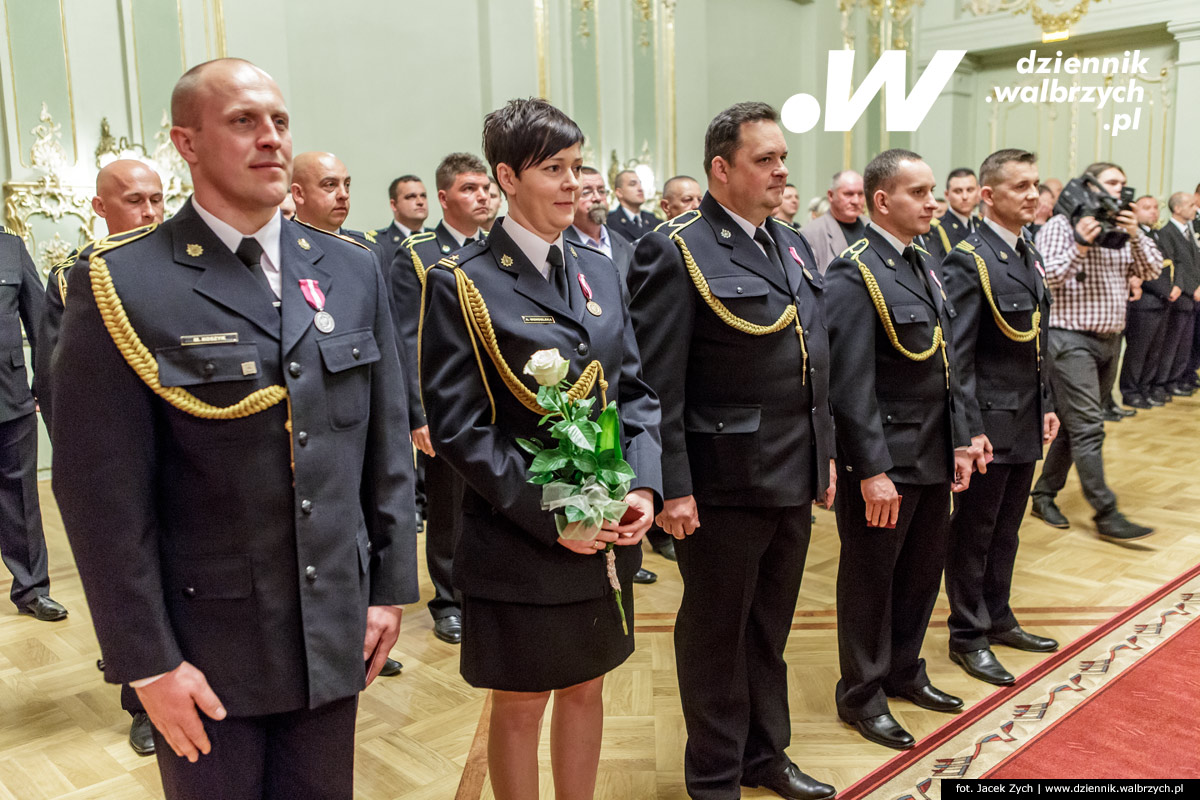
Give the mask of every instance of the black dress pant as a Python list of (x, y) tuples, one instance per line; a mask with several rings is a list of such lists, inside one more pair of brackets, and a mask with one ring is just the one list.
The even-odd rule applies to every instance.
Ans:
[(40, 595), (47, 595), (49, 591), (48, 560), (44, 536), (37, 485), (37, 442), (36, 413), (31, 413), (0, 424), (0, 556), (13, 577), (10, 598), (20, 610)]
[(154, 734), (157, 760), (167, 800), (344, 800), (351, 800), (353, 793), (354, 735), (358, 699), (356, 695), (312, 709), (255, 717), (230, 717), (218, 722), (200, 714), (212, 749), (193, 763), (175, 753), (156, 728)]
[(1122, 396), (1125, 400), (1135, 397), (1149, 397), (1156, 373), (1166, 329), (1168, 310), (1164, 308), (1143, 310), (1131, 303), (1128, 307), (1125, 336), (1126, 346), (1120, 373), (1119, 385)]
[(1166, 331), (1154, 383), (1156, 387), (1169, 392), (1180, 384), (1191, 385), (1184, 380), (1191, 353), (1195, 315), (1194, 310), (1177, 311), (1173, 309), (1167, 313)]
[(690, 797), (712, 800), (741, 797), (739, 784), (756, 785), (782, 772), (789, 762), (785, 750), (791, 738), (786, 665), (782, 656), (793, 618), (811, 532), (811, 510), (808, 505), (777, 508), (702, 506), (698, 510), (702, 528), (675, 544), (679, 568), (685, 585), (676, 623), (674, 637), (679, 686), (688, 737), (684, 757), (686, 786)]
[(426, 551), (427, 567), (434, 589), (434, 595), (428, 604), (432, 617), (436, 620), (452, 615), (461, 615), (461, 602), (453, 586), (453, 555), (461, 533), (464, 484), (460, 476), (442, 456), (425, 459), (425, 484), (427, 517), (426, 530)]
[(1196, 373), (1200, 366), (1200, 305), (1197, 305), (1193, 327), (1193, 337), (1190, 349), (1190, 353), (1184, 378), (1186, 386), (1196, 386), (1198, 382)]
[(841, 544), (837, 586), (837, 623), (841, 677), (835, 690), (839, 717), (850, 723), (890, 712), (886, 696), (913, 691), (930, 684), (920, 651), (939, 588), (946, 550), (950, 505), (950, 483), (927, 485), (895, 484), (902, 499), (895, 529), (869, 527), (865, 517), (865, 506), (859, 482), (845, 481), (835, 496), (835, 508)]
[(1013, 571), (1018, 545), (1018, 533), (1027, 503), (1036, 463), (1004, 464), (993, 462), (985, 473), (975, 473), (968, 489), (954, 496), (955, 513), (952, 518), (946, 561), (946, 586), (951, 608), (949, 619), (950, 651), (969, 652), (989, 647), (987, 635), (1010, 630), (1018, 625), (1009, 603)]

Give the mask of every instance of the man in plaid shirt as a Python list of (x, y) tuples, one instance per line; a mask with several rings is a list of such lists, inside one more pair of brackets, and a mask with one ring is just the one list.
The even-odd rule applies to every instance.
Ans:
[[(1118, 364), (1131, 275), (1149, 281), (1161, 273), (1163, 256), (1149, 236), (1143, 235), (1131, 210), (1121, 210), (1116, 222), (1130, 237), (1120, 249), (1093, 246), (1102, 226), (1094, 217), (1083, 216), (1073, 228), (1067, 215), (1055, 215), (1039, 230), (1035, 243), (1045, 259), (1044, 269), (1053, 300), (1050, 310), (1048, 354), (1051, 365), (1051, 385), (1063, 429), (1046, 454), (1043, 471), (1033, 490), (1033, 515), (1060, 529), (1071, 525), (1053, 501), (1064, 485), (1072, 462), (1076, 465), (1085, 497), (1095, 510), (1094, 520), (1100, 537), (1120, 543), (1149, 536), (1154, 530), (1127, 520), (1117, 509), (1117, 498), (1105, 481), (1102, 448), (1104, 438), (1101, 387), (1111, 386)], [(1121, 167), (1102, 161), (1089, 166), (1084, 173), (1096, 179), (1111, 196), (1119, 197), (1127, 179)]]

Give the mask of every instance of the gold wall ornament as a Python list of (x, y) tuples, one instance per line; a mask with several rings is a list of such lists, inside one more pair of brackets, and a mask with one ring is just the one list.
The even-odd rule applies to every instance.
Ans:
[(1033, 22), (1040, 27), (1044, 34), (1054, 34), (1064, 32), (1077, 23), (1086, 15), (1092, 4), (1102, 0), (1078, 0), (1068, 7), (1072, 0), (968, 0), (963, 7), (976, 16), (980, 16), (1008, 12), (1018, 15), (1028, 12)]
[(582, 41), (586, 44), (592, 35), (591, 25), (589, 21), (589, 14), (594, 14), (596, 6), (596, 0), (576, 0), (575, 4), (580, 16), (580, 23), (576, 33)]
[(57, 172), (66, 167), (67, 163), (66, 155), (61, 143), (61, 125), (54, 122), (48, 110), (47, 102), (43, 101), (39, 118), (41, 122), (30, 131), (35, 137), (35, 141), (31, 148), (31, 166), (35, 168), (50, 172)]
[(633, 0), (634, 10), (636, 20), (639, 24), (639, 33), (637, 43), (643, 49), (649, 49), (653, 43), (650, 31), (650, 25), (654, 16), (654, 7), (653, 0)]
[(117, 137), (113, 136), (107, 116), (101, 119), (101, 131), (95, 154), (95, 164), (97, 169), (101, 169), (112, 161), (127, 158), (146, 160), (147, 154), (144, 146), (130, 140), (125, 136)]

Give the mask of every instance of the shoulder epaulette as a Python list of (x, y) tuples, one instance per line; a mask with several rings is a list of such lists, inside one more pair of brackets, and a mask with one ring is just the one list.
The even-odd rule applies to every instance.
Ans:
[(92, 247), (92, 255), (98, 255), (137, 240), (151, 233), (158, 227), (158, 223), (153, 223), (148, 225), (122, 232), (108, 235), (96, 241)]
[(370, 252), (370, 249), (364, 244), (348, 236), (338, 233), (328, 231), (317, 227), (303, 221), (295, 217), (294, 221), (314, 231), (345, 241)]
[(459, 268), (457, 261), (449, 258), (441, 258), (432, 266), (436, 267), (439, 266), (447, 268), (452, 271)]
[(431, 240), (436, 239), (436, 233), (432, 231), (415, 232), (403, 240), (401, 244), (405, 247), (411, 249), (416, 245)]
[(974, 253), (975, 247), (969, 243), (965, 238), (956, 245), (956, 249), (958, 249), (968, 253)]
[(678, 233), (701, 218), (701, 213), (697, 208), (679, 215), (658, 225), (654, 230), (664, 233), (665, 235), (670, 236)]
[(864, 236), (846, 248), (840, 255), (840, 257), (852, 259), (859, 262), (859, 257), (862, 253), (869, 245), (868, 241)]
[(771, 217), (769, 218), (773, 220), (778, 224), (796, 233), (800, 232), (798, 228), (793, 225), (778, 219), (779, 218)]
[(376, 235), (374, 231), (368, 230), (363, 232), (364, 237), (371, 243), (377, 243)]
[(931, 226), (941, 228), (941, 222), (939, 218), (933, 217), (930, 221)]
[(50, 279), (56, 282), (60, 298), (65, 307), (67, 291), (66, 271), (77, 262), (79, 254), (78, 250), (73, 252), (63, 261), (51, 267), (50, 272)]
[(0, 233), (11, 235), (15, 236), (16, 234), (11, 230), (4, 226), (0, 226)]

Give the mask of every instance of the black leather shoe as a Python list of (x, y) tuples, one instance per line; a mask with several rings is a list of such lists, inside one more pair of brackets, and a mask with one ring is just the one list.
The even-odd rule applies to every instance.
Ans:
[(1138, 411), (1123, 408), (1113, 401), (1109, 404), (1108, 409), (1113, 411), (1123, 417), (1131, 417), (1136, 415)]
[(1052, 652), (1057, 650), (1059, 646), (1058, 641), (1047, 637), (1038, 636), (1023, 630), (1019, 625), (1007, 631), (989, 634), (988, 639), (990, 643), (1004, 645), (1019, 650), (1030, 652)]
[(963, 708), (964, 704), (961, 698), (943, 692), (937, 689), (929, 683), (919, 689), (904, 693), (898, 693), (892, 696), (907, 700), (917, 706), (924, 709), (944, 713), (959, 713)]
[(961, 667), (969, 676), (990, 684), (1001, 686), (1012, 685), (1015, 681), (1014, 676), (1003, 668), (990, 649), (984, 648), (979, 650), (964, 652), (949, 651), (950, 660)]
[(149, 756), (155, 754), (155, 744), (153, 736), (153, 726), (146, 712), (137, 712), (133, 715), (129, 733), (128, 740), (131, 747), (138, 756)]
[(378, 674), (382, 677), (392, 677), (401, 674), (403, 666), (400, 662), (390, 658), (388, 658)]
[(1171, 389), (1171, 394), (1175, 396), (1191, 396), (1195, 394), (1195, 390), (1187, 387), (1176, 386)]
[(1124, 417), (1120, 412), (1114, 409), (1116, 408), (1105, 407), (1102, 411), (1102, 417), (1105, 422), (1118, 422), (1123, 421)]
[(866, 739), (874, 743), (897, 750), (904, 750), (911, 749), (915, 744), (915, 740), (889, 713), (857, 721), (850, 724)]
[(633, 582), (639, 584), (651, 584), (657, 581), (657, 575), (650, 571), (640, 567), (633, 577)]
[(1032, 503), (1031, 514), (1034, 518), (1040, 519), (1052, 527), (1060, 529), (1066, 529), (1070, 527), (1070, 522), (1051, 499), (1034, 495)]
[(660, 555), (664, 558), (670, 561), (677, 561), (673, 537), (660, 545), (652, 545), (652, 550)]
[(449, 615), (434, 620), (434, 633), (437, 638), (445, 642), (452, 644), (460, 644), (462, 639), (462, 623), (461, 616), (457, 615)]
[(1100, 538), (1118, 543), (1123, 543), (1144, 538), (1154, 533), (1154, 529), (1131, 522), (1118, 511), (1112, 511), (1095, 518), (1098, 534)]
[(50, 622), (63, 620), (69, 615), (65, 607), (55, 601), (48, 596), (38, 596), (24, 607), (18, 609), (20, 613), (32, 616), (37, 620)]
[(1148, 409), (1153, 407), (1149, 400), (1139, 395), (1131, 395), (1122, 399), (1124, 404), (1124, 405), (1138, 409)]
[(1152, 388), (1149, 398), (1152, 403), (1156, 402), (1162, 404), (1172, 402), (1173, 398), (1171, 394), (1165, 389), (1161, 387)]
[(835, 797), (836, 789), (831, 785), (823, 783), (802, 772), (794, 763), (789, 763), (783, 772), (769, 781), (757, 785), (769, 790), (788, 800), (824, 800)]

